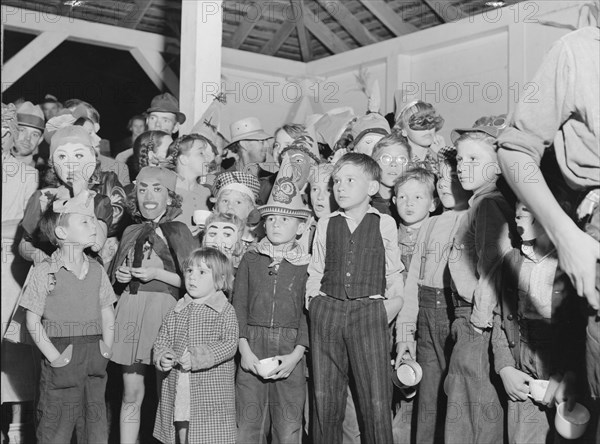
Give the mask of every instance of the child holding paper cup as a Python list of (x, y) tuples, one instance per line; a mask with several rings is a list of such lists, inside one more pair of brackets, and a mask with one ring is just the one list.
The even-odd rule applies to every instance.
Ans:
[[(308, 327), (303, 305), (308, 266), (310, 257), (297, 240), (304, 231), (312, 211), (304, 204), (292, 178), (284, 173), (290, 172), (289, 156), (285, 156), (267, 204), (257, 209), (265, 221), (266, 237), (258, 243), (253, 251), (249, 251), (243, 256), (236, 275), (233, 297), (233, 302), (239, 322), (240, 330), (239, 348), (241, 357), (236, 383), (238, 434), (237, 443), (263, 442), (271, 429), (273, 443), (301, 442), (303, 411), (306, 393), (304, 353), (309, 344)], [(279, 363), (275, 368), (266, 373), (269, 363), (259, 361), (272, 357)]]
[(513, 249), (505, 256), (502, 265), (502, 278), (503, 286), (500, 306), (494, 320), (494, 331), (492, 337), (495, 368), (500, 376), (509, 399), (507, 420), (509, 442), (530, 443), (550, 440), (555, 433), (552, 419), (554, 402), (566, 401), (570, 409), (574, 404), (575, 369), (584, 367), (581, 361), (584, 351), (583, 318), (568, 277), (558, 266), (558, 258), (555, 247), (538, 221), (523, 203), (517, 202), (515, 219), (522, 242), (520, 248)]

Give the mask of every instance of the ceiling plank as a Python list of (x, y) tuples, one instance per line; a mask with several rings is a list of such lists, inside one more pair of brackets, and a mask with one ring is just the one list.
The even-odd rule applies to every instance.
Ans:
[(118, 25), (123, 27), (132, 29), (136, 29), (139, 24), (142, 20), (152, 5), (154, 0), (135, 0), (132, 11), (119, 21)]
[(446, 1), (434, 0), (423, 0), (424, 2), (444, 23), (453, 22), (461, 19), (467, 17), (467, 13), (464, 12), (461, 8), (454, 5)]
[(303, 19), (305, 27), (325, 46), (332, 52), (335, 54), (347, 51), (350, 49), (343, 40), (342, 40), (329, 29), (326, 25), (322, 23), (320, 19), (313, 14), (308, 8), (303, 8)]
[(371, 33), (346, 7), (340, 0), (315, 0), (321, 5), (360, 45), (364, 46), (375, 43), (378, 41)]
[(260, 52), (261, 54), (270, 55), (274, 55), (281, 46), (289, 36), (293, 30), (296, 26), (296, 22), (289, 20), (284, 23), (268, 42), (263, 46)]
[(298, 6), (298, 11), (300, 14), (300, 16), (296, 17), (296, 24), (297, 32), (301, 54), (301, 60), (305, 62), (311, 61), (313, 57), (310, 39), (310, 37), (306, 30), (303, 19), (304, 15), (304, 9), (303, 0), (292, 0), (292, 8), (295, 2)]
[(398, 37), (418, 30), (415, 26), (403, 20), (398, 13), (396, 13), (384, 0), (360, 0), (363, 6), (364, 6), (376, 16), (379, 21)]
[[(231, 39), (230, 43), (230, 47), (234, 49), (238, 49), (254, 28), (262, 18), (262, 13), (263, 1), (259, 0), (251, 3), (247, 6), (247, 12), (243, 17), (240, 17), (240, 23), (237, 29)], [(253, 5), (258, 13), (257, 17), (250, 19), (247, 14), (248, 10), (249, 12)]]

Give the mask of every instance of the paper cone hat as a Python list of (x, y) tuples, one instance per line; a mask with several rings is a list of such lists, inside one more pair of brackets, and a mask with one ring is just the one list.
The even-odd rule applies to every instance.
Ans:
[(202, 135), (212, 142), (219, 149), (219, 153), (229, 143), (222, 133), (221, 128), (222, 115), (226, 101), (226, 96), (223, 92), (213, 97), (215, 98), (194, 126), (191, 131), (192, 134), (198, 134)]
[(347, 110), (341, 113), (331, 114), (326, 114), (314, 125), (317, 138), (317, 142), (325, 143), (332, 149), (334, 149), (336, 143), (341, 137), (348, 125), (355, 117), (354, 112)]
[(371, 88), (368, 99), (367, 111), (371, 113), (379, 113), (381, 105), (381, 97), (379, 81), (376, 79)]
[(262, 217), (273, 214), (280, 214), (303, 219), (307, 219), (311, 216), (312, 212), (308, 206), (303, 201), (300, 189), (297, 186), (292, 173), (293, 169), (290, 160), (290, 156), (284, 156), (281, 166), (270, 195), (267, 204), (258, 208), (259, 213)]

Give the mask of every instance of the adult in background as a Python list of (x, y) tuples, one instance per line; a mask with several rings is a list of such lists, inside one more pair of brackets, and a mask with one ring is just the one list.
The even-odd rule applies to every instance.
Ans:
[[(532, 81), (539, 89), (535, 101), (519, 103), (513, 116), (511, 125), (498, 139), (498, 156), (503, 174), (519, 198), (540, 222), (558, 251), (559, 265), (569, 276), (579, 296), (585, 296), (590, 306), (587, 334), (587, 359), (588, 381), (596, 408), (600, 407), (600, 211), (598, 204), (600, 196), (600, 28), (586, 27), (568, 34), (556, 42), (547, 55)], [(551, 192), (540, 170), (542, 158), (547, 151), (550, 156), (555, 157), (566, 185), (570, 188), (577, 207), (577, 220), (573, 220), (564, 212)], [(596, 439), (600, 440), (600, 429), (596, 430)]]
[[(179, 111), (179, 103), (177, 99), (169, 93), (166, 93), (155, 96), (152, 100), (150, 106), (146, 111), (146, 131), (162, 131), (173, 136), (176, 133), (178, 133), (180, 125), (186, 121), (186, 115)], [(133, 143), (132, 147), (120, 153), (116, 159), (129, 165), (130, 159), (133, 154)]]
[(127, 125), (127, 129), (130, 133), (129, 136), (113, 144), (112, 149), (112, 154), (115, 159), (120, 161), (126, 163), (123, 159), (119, 157), (122, 152), (129, 149), (133, 147), (133, 144), (139, 135), (146, 131), (146, 118), (143, 114), (139, 114), (130, 118)]

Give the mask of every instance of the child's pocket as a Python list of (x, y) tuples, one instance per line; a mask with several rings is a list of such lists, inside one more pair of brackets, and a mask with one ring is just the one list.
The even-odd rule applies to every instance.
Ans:
[(77, 386), (78, 380), (76, 373), (73, 371), (76, 366), (73, 362), (73, 345), (69, 345), (56, 360), (50, 362), (46, 359), (43, 360), (43, 366), (45, 371), (49, 377), (49, 389), (63, 389)]

